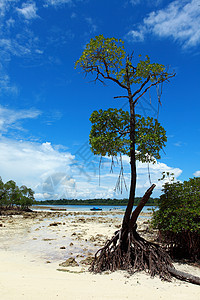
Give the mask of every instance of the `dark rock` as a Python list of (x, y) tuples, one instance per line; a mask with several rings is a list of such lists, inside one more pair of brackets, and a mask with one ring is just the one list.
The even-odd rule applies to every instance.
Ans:
[(94, 257), (92, 256), (88, 256), (88, 257), (80, 261), (81, 264), (86, 265), (91, 265), (92, 261), (93, 263)]

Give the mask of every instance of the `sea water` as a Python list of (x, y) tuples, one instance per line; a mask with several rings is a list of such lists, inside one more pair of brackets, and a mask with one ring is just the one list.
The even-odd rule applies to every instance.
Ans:
[[(37, 208), (34, 208), (34, 205), (32, 206), (33, 210), (43, 210), (47, 211), (53, 209), (62, 209), (68, 211), (86, 212), (91, 210), (94, 206), (95, 207), (102, 209), (102, 211), (106, 212), (111, 211), (115, 211), (117, 212), (118, 210), (123, 211), (125, 211), (126, 207), (127, 206), (109, 206), (101, 205), (103, 206), (85, 205), (44, 205), (44, 209), (42, 205), (39, 205), (41, 206), (36, 205)], [(155, 206), (144, 206), (142, 212), (146, 213), (148, 212), (152, 212), (150, 211), (155, 210), (158, 208)], [(137, 207), (135, 206), (134, 205), (133, 210)]]

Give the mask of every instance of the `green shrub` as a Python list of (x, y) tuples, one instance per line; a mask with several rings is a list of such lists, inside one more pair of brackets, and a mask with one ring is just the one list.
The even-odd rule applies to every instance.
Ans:
[(154, 227), (158, 228), (159, 232), (159, 239), (164, 242), (172, 257), (183, 257), (195, 260), (200, 259), (200, 178), (196, 177), (182, 183), (178, 182), (177, 183), (165, 184), (163, 189), (163, 193), (158, 201), (158, 206), (159, 210), (154, 212), (152, 223)]

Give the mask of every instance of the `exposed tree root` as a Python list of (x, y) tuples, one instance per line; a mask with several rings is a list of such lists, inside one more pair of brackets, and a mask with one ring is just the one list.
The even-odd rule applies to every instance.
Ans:
[(100, 249), (96, 252), (95, 257), (89, 269), (91, 271), (95, 273), (100, 273), (104, 271), (126, 270), (132, 273), (139, 271), (147, 271), (152, 277), (158, 275), (161, 279), (170, 281), (172, 275), (182, 280), (197, 284), (200, 284), (200, 278), (177, 270), (174, 267), (171, 259), (167, 252), (159, 245), (145, 240), (136, 232), (137, 225), (136, 224), (137, 219), (142, 209), (148, 200), (155, 186), (154, 183), (146, 192), (131, 216), (132, 205), (128, 205), (127, 207), (122, 225), (122, 229), (116, 232), (112, 239), (107, 241), (104, 247)]
[(172, 261), (170, 257), (162, 247), (157, 244), (152, 243), (147, 241), (138, 235), (138, 234), (135, 230), (127, 235), (126, 246), (124, 248), (124, 241), (122, 244), (122, 235), (120, 229), (115, 235), (112, 239), (107, 241), (104, 247), (100, 249), (96, 252), (94, 260), (90, 266), (89, 270), (95, 273), (100, 273), (106, 271), (126, 270), (131, 273), (139, 271), (145, 271), (153, 277), (157, 275), (163, 280), (170, 281), (172, 276), (173, 276), (181, 280), (200, 285), (200, 278), (177, 270), (173, 267)]
[(116, 234), (112, 239), (107, 241), (104, 247), (98, 250), (96, 254), (93, 262), (90, 268), (90, 271), (97, 273), (108, 270), (113, 271), (120, 269), (123, 270), (127, 270), (131, 273), (144, 270), (152, 276), (159, 275), (163, 279), (170, 280), (171, 276), (167, 266), (173, 267), (171, 259), (167, 253), (158, 245), (147, 241), (140, 237), (135, 230), (133, 232), (129, 232), (127, 236), (126, 245), (124, 248), (124, 241), (122, 244), (121, 231), (117, 232)]

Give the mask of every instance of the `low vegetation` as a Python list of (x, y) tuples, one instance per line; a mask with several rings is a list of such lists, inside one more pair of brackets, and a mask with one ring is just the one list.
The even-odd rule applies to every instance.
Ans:
[(200, 257), (200, 178), (196, 177), (184, 182), (168, 183), (164, 185), (163, 193), (158, 200), (158, 204), (159, 210), (154, 212), (153, 221), (153, 226), (158, 228), (160, 241), (163, 241), (172, 258), (188, 258), (197, 261)]

